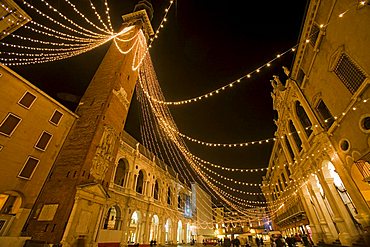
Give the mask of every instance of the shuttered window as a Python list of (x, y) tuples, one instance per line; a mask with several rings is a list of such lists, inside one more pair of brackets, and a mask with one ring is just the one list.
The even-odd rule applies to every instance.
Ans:
[(343, 53), (339, 59), (337, 64), (334, 70), (334, 72), (339, 78), (350, 92), (353, 94), (357, 91), (366, 78), (365, 74), (364, 74), (358, 66), (351, 60), (349, 56)]

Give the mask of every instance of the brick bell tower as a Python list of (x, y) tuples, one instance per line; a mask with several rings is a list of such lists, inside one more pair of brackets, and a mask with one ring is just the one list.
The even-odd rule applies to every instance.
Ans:
[[(145, 0), (141, 0), (135, 7), (134, 12), (123, 16), (123, 22), (121, 30), (125, 28), (130, 29), (130, 35), (125, 36), (126, 42), (117, 41), (121, 51), (117, 48), (114, 41), (111, 45), (82, 98), (76, 111), (79, 117), (72, 128), (55, 162), (52, 170), (35, 204), (23, 231), (23, 235), (31, 236), (33, 240), (40, 240), (54, 244), (61, 243), (65, 246), (75, 245), (78, 237), (82, 235), (86, 243), (94, 243), (99, 222), (102, 216), (104, 206), (104, 199), (96, 203), (100, 194), (105, 194), (108, 199), (107, 189), (115, 168), (115, 159), (119, 145), (120, 135), (124, 127), (133, 93), (138, 76), (138, 70), (133, 70), (133, 63), (137, 63), (140, 55), (135, 48), (126, 54), (121, 53), (127, 51), (135, 44), (136, 38), (129, 39), (141, 30), (147, 39), (154, 34), (150, 21), (153, 15), (153, 9), (151, 3)], [(91, 186), (91, 192), (84, 190), (85, 205), (79, 190)], [(146, 39), (144, 45), (146, 49)]]

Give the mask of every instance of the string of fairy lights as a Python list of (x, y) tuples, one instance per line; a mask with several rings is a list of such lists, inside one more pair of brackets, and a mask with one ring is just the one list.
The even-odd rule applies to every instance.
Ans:
[[(170, 117), (170, 119), (162, 113), (164, 111), (159, 110), (160, 108), (155, 104), (153, 103), (157, 103), (160, 101), (153, 101), (151, 97), (147, 97), (151, 100), (151, 106), (153, 111), (156, 118), (161, 122), (167, 121), (166, 124), (159, 125), (165, 130), (166, 133), (172, 140), (174, 142), (179, 146), (181, 146), (180, 142), (178, 139), (178, 132), (175, 123), (167, 120), (172, 120)], [(141, 82), (139, 87), (143, 88), (144, 93), (146, 96), (151, 95), (155, 95), (152, 89), (153, 88), (143, 86)], [(212, 184), (210, 181), (205, 178), (201, 172), (197, 172), (207, 183)], [(190, 164), (194, 162), (185, 155), (188, 151), (184, 152), (182, 152), (185, 157)], [(191, 166), (193, 167), (195, 171), (199, 171), (197, 166)], [(186, 148), (182, 147), (183, 148), (179, 147), (180, 151), (186, 150)], [(222, 197), (219, 193), (218, 196)], [(231, 203), (230, 206), (232, 206), (233, 207)], [(157, 99), (159, 98), (158, 96)], [(171, 130), (173, 131), (168, 131)], [(177, 133), (177, 138), (176, 136)]]
[[(17, 40), (31, 42), (32, 46), (25, 45), (0, 42), (2, 47), (25, 50), (28, 52), (8, 51), (1, 51), (0, 54), (8, 57), (0, 57), (3, 64), (13, 66), (25, 65), (49, 62), (65, 59), (85, 53), (103, 45), (109, 41), (113, 41), (119, 52), (123, 55), (133, 52), (132, 71), (139, 70), (139, 82), (138, 86), (147, 99), (146, 104), (146, 110), (142, 132), (144, 143), (163, 158), (171, 159), (182, 176), (190, 181), (201, 181), (205, 188), (213, 197), (221, 199), (228, 206), (248, 218), (255, 217), (261, 219), (267, 216), (271, 218), (276, 217), (276, 212), (284, 206), (289, 204), (288, 200), (297, 194), (298, 190), (305, 184), (309, 174), (299, 179), (285, 182), (287, 188), (278, 193), (260, 193), (237, 189), (222, 183), (217, 179), (213, 178), (211, 174), (234, 184), (261, 188), (267, 186), (278, 186), (278, 183), (270, 184), (249, 183), (230, 178), (212, 170), (209, 167), (235, 172), (258, 172), (269, 171), (269, 168), (231, 168), (211, 163), (200, 158), (191, 153), (185, 143), (184, 139), (203, 145), (213, 147), (245, 147), (253, 145), (275, 142), (279, 137), (269, 138), (262, 140), (234, 143), (215, 143), (199, 140), (179, 132), (167, 106), (188, 104), (204, 100), (232, 88), (236, 85), (251, 78), (256, 74), (266, 69), (283, 56), (295, 51), (300, 44), (295, 45), (267, 62), (219, 88), (199, 96), (179, 101), (165, 101), (153, 68), (149, 54), (149, 50), (167, 21), (167, 15), (174, 1), (170, 1), (158, 28), (148, 44), (142, 30), (135, 30), (129, 27), (117, 33), (114, 33), (109, 12), (108, 0), (104, 1), (107, 25), (99, 13), (94, 4), (89, 0), (90, 6), (102, 28), (90, 20), (72, 3), (68, 0), (63, 0), (79, 16), (96, 31), (91, 30), (82, 26), (66, 16), (45, 0), (40, 0), (52, 13), (56, 13), (58, 17), (64, 20), (68, 25), (64, 24), (37, 8), (29, 2), (23, 1), (24, 6), (65, 31), (59, 31), (36, 22), (21, 15), (17, 16), (30, 22), (23, 27), (31, 32), (48, 37), (44, 40), (11, 33), (3, 33)], [(247, 200), (234, 196), (220, 187), (242, 194), (251, 196), (262, 195), (281, 195), (278, 199), (268, 205), (263, 213), (249, 211), (251, 208), (264, 208), (257, 205), (267, 203), (262, 201)], [(346, 115), (351, 111), (338, 114), (332, 118), (336, 120)], [(311, 159), (315, 154), (301, 158), (301, 162)], [(1, 4), (2, 8), (10, 14), (14, 11)], [(351, 7), (337, 16), (341, 18), (353, 7)], [(316, 125), (305, 127), (314, 130), (321, 127)], [(297, 160), (292, 163), (286, 163), (280, 167), (297, 164)], [(320, 30), (326, 28), (330, 23), (320, 25)], [(157, 139), (155, 134), (150, 133), (155, 130), (161, 136)], [(358, 103), (367, 103), (369, 99), (365, 99)], [(359, 106), (355, 105), (351, 110), (355, 111)], [(289, 193), (289, 195), (282, 197), (281, 193)], [(47, 40), (55, 38), (59, 42)], [(311, 175), (315, 174), (321, 170), (317, 169)], [(199, 224), (209, 224), (209, 222), (199, 222)], [(303, 42), (309, 44), (309, 38)], [(363, 6), (367, 1), (360, 1)], [(153, 116), (150, 118), (148, 108)], [(205, 206), (206, 202), (202, 201), (201, 205)], [(33, 45), (42, 45), (38, 48)], [(140, 101), (145, 101), (143, 96)], [(326, 118), (325, 122), (331, 120)], [(189, 164), (191, 169), (187, 169)], [(290, 135), (295, 133), (286, 133)], [(286, 135), (280, 137), (285, 138)]]
[[(148, 92), (144, 90), (144, 92), (151, 100), (156, 102), (160, 104), (171, 105), (180, 105), (198, 102), (207, 99), (220, 93), (226, 90), (226, 89), (230, 89), (244, 80), (249, 79), (254, 75), (261, 72), (262, 69), (268, 68), (275, 62), (283, 56), (291, 52), (295, 52), (300, 44), (306, 44), (310, 43), (310, 38), (315, 36), (321, 30), (325, 29), (330, 23), (325, 24), (320, 24), (319, 29), (315, 32), (311, 33), (307, 39), (295, 45), (281, 53), (277, 54), (276, 56), (265, 63), (261, 65), (247, 73), (235, 79), (221, 87), (201, 95), (183, 100), (177, 101), (169, 101), (161, 100), (152, 96)], [(357, 7), (359, 5), (365, 5), (367, 1), (360, 1), (358, 4), (356, 3), (338, 15), (339, 18), (341, 18), (352, 9)]]
[[(164, 26), (167, 20), (167, 15), (174, 1), (169, 1), (169, 5), (165, 8), (164, 15), (157, 30), (155, 35), (151, 40), (149, 46), (142, 42), (145, 38), (143, 34), (139, 32), (132, 39), (134, 40), (132, 46), (126, 49), (120, 48), (119, 42), (131, 42), (120, 37), (125, 35), (124, 31), (115, 33), (113, 29), (109, 12), (108, 0), (104, 0), (105, 12), (106, 17), (104, 21), (102, 17), (98, 12), (98, 9), (91, 0), (89, 0), (90, 7), (94, 14), (100, 25), (96, 24), (78, 9), (75, 4), (68, 0), (62, 1), (71, 9), (86, 23), (95, 30), (84, 27), (74, 20), (69, 18), (46, 0), (39, 0), (46, 7), (42, 10), (31, 2), (23, 0), (23, 5), (53, 25), (61, 28), (59, 30), (32, 20), (29, 17), (20, 15), (12, 9), (0, 3), (1, 7), (10, 15), (15, 15), (19, 18), (27, 21), (27, 25), (21, 26), (20, 22), (15, 22), (9, 17), (5, 17), (7, 22), (20, 26), (20, 30), (25, 29), (45, 37), (45, 40), (32, 37), (28, 37), (17, 34), (3, 32), (13, 38), (34, 43), (32, 46), (13, 43), (0, 42), (0, 46), (17, 50), (4, 50), (0, 54), (6, 57), (0, 57), (0, 61), (5, 65), (10, 66), (20, 66), (50, 62), (66, 59), (75, 56), (88, 52), (101, 46), (108, 42), (113, 41), (122, 54), (126, 54), (134, 49), (134, 59), (133, 70), (137, 70), (140, 66), (142, 61), (155, 39), (157, 39), (160, 31)], [(68, 24), (65, 24), (53, 17), (51, 13), (58, 16), (58, 17)], [(21, 52), (18, 50), (27, 50), (27, 52)], [(36, 47), (35, 43), (43, 46)], [(58, 41), (48, 41), (54, 39)], [(66, 47), (71, 47), (71, 49), (65, 48)], [(46, 13), (48, 9), (50, 13)]]
[[(211, 184), (213, 183), (209, 183), (211, 182), (206, 180), (207, 182), (207, 184)], [(197, 168), (194, 169), (197, 170)], [(190, 160), (189, 162), (191, 162)], [(204, 178), (203, 177), (203, 179), (204, 179)]]

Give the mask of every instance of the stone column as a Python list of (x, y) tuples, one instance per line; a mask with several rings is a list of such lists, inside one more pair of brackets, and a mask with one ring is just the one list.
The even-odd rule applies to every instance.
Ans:
[(163, 220), (160, 220), (158, 227), (157, 245), (161, 244), (162, 246), (164, 243), (164, 227)]
[(351, 237), (354, 238), (358, 237), (358, 232), (346, 208), (337, 192), (335, 187), (333, 178), (324, 178), (324, 177), (321, 171), (318, 175), (319, 180), (331, 207), (334, 215), (333, 220), (336, 224), (339, 230), (339, 239), (342, 245), (346, 245), (350, 246), (352, 242)]
[(323, 234), (319, 221), (313, 208), (310, 201), (310, 198), (308, 190), (306, 186), (305, 186), (301, 189), (300, 194), (301, 199), (302, 197), (302, 203), (310, 223), (310, 227), (312, 230), (312, 239), (315, 245), (320, 241), (323, 240)]
[(135, 193), (136, 191), (136, 189), (138, 177), (137, 175), (133, 175), (133, 187), (132, 188)]
[(130, 208), (128, 207), (127, 206), (124, 210), (122, 220), (121, 229), (122, 233), (121, 240), (121, 246), (123, 246), (127, 245), (129, 231), (130, 221), (131, 221), (130, 216)]
[(338, 234), (335, 226), (331, 218), (331, 216), (322, 197), (320, 193), (320, 190), (315, 183), (316, 183), (316, 180), (312, 181), (313, 180), (312, 178), (309, 184), (309, 191), (313, 198), (315, 207), (316, 207), (319, 218), (319, 221), (321, 226), (324, 231), (325, 235), (324, 236), (325, 240), (327, 243), (331, 243), (335, 241), (338, 237)]
[(125, 182), (125, 188), (130, 189), (132, 189), (133, 177), (133, 176), (132, 172), (128, 172), (127, 175), (127, 180)]
[(355, 216), (355, 218), (363, 227), (367, 227), (370, 226), (370, 209), (361, 193), (357, 187), (351, 176), (351, 172), (350, 170), (348, 171), (344, 168), (342, 164), (336, 164), (335, 167), (343, 183), (343, 184), (347, 190), (359, 214)]
[(143, 231), (141, 235), (143, 236), (142, 243), (147, 244), (149, 244), (150, 239), (149, 239), (150, 228), (151, 222), (150, 218), (151, 214), (148, 212), (150, 211), (146, 212), (146, 215), (145, 220), (142, 225), (143, 227)]
[(124, 180), (123, 187), (126, 188), (127, 188), (127, 186), (129, 178), (129, 173), (131, 172), (126, 172), (124, 176)]

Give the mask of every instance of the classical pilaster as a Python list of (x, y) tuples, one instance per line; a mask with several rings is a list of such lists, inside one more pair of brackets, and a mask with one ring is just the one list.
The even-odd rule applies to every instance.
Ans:
[(127, 206), (124, 210), (123, 215), (122, 228), (121, 227), (122, 232), (121, 241), (121, 246), (126, 246), (127, 244), (129, 231), (130, 221), (130, 208), (128, 207)]
[(335, 168), (343, 183), (343, 184), (351, 197), (352, 200), (355, 206), (358, 213), (355, 217), (356, 220), (361, 224), (363, 228), (369, 227), (370, 225), (370, 209), (364, 198), (350, 175), (350, 172), (345, 169), (341, 164), (337, 165), (335, 165)]
[(316, 184), (316, 180), (312, 181), (313, 180), (312, 178), (310, 183), (308, 187), (314, 201), (315, 208), (317, 209), (317, 212), (319, 216), (319, 221), (321, 226), (324, 230), (325, 234), (325, 240), (328, 244), (334, 241), (338, 238), (338, 233), (327, 207), (320, 193), (320, 189), (318, 188)]
[(310, 196), (308, 190), (306, 186), (305, 186), (301, 189), (300, 194), (301, 199), (302, 197), (303, 206), (307, 215), (309, 219), (310, 225), (311, 230), (312, 228), (312, 240), (316, 245), (319, 241), (323, 240), (323, 233), (319, 221), (316, 214), (310, 201)]
[(352, 242), (352, 238), (358, 237), (358, 232), (346, 208), (337, 192), (335, 187), (333, 178), (324, 178), (324, 177), (321, 171), (318, 175), (319, 180), (331, 207), (334, 215), (333, 220), (338, 228), (339, 232), (339, 239), (342, 245), (350, 246)]

